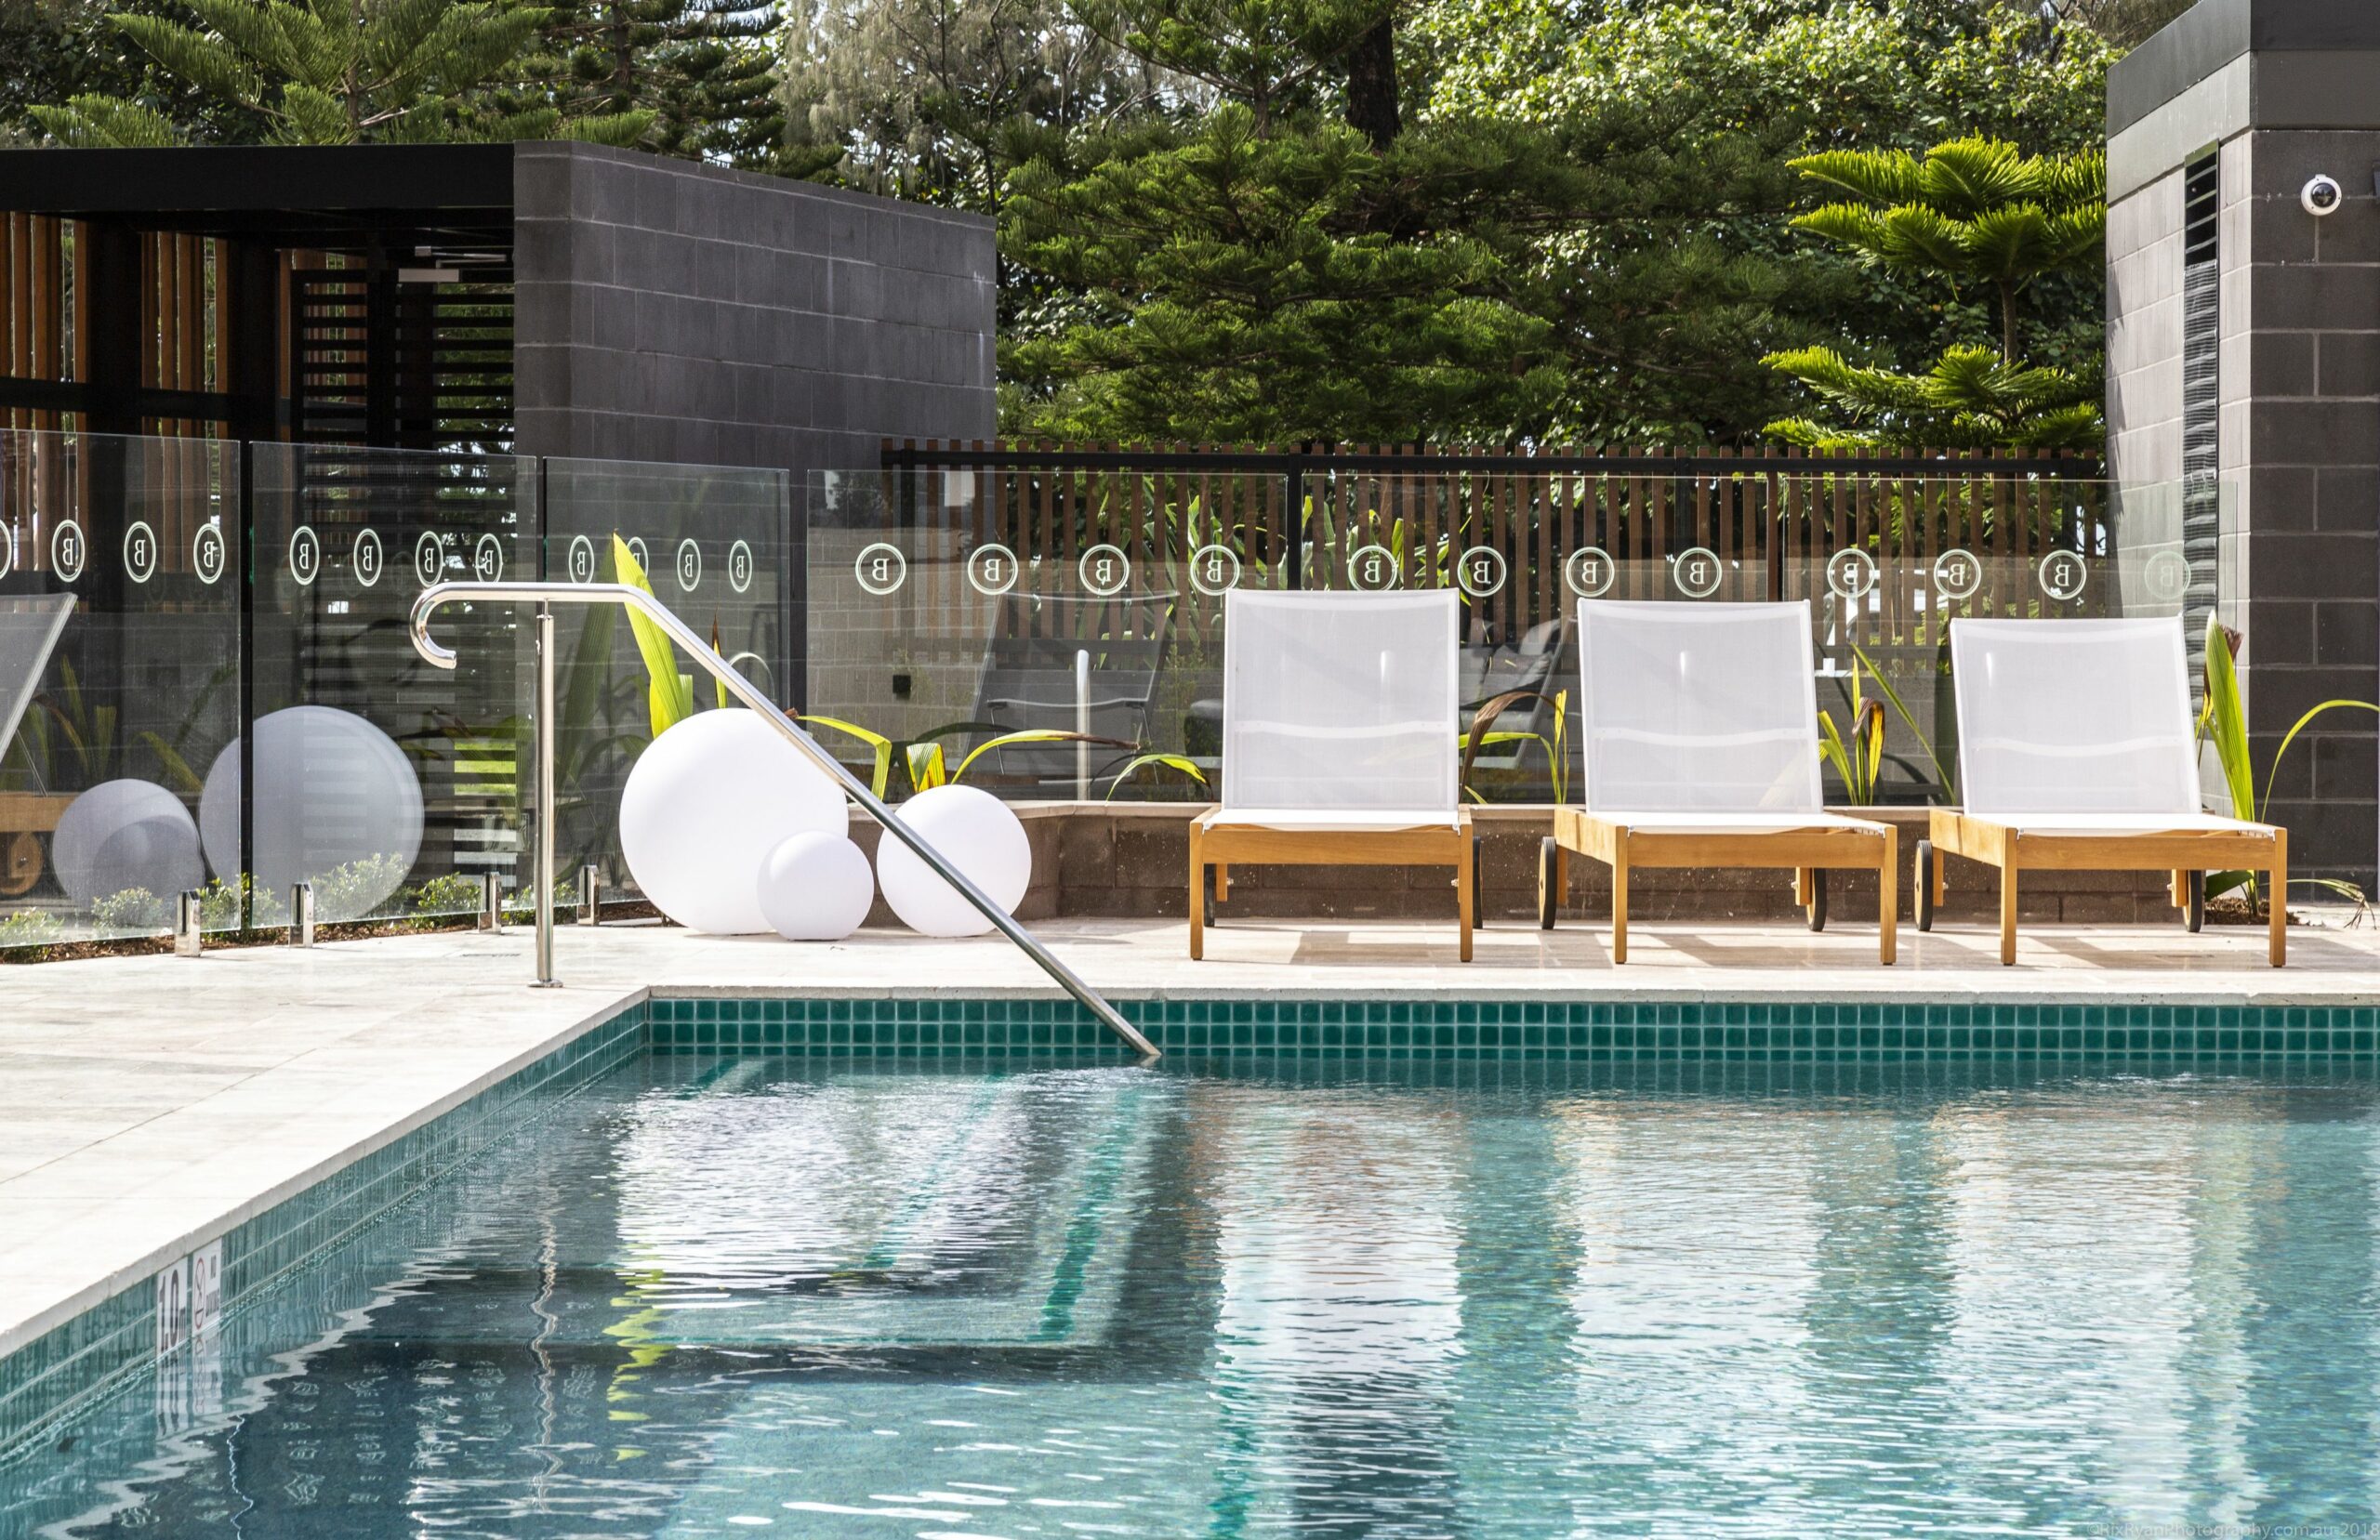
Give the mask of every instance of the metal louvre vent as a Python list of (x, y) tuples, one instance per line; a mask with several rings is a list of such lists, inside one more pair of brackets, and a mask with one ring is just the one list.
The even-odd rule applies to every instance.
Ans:
[(2182, 543), (2193, 577), (2183, 604), (2192, 679), (2200, 678), (2205, 621), (2216, 599), (2221, 527), (2220, 387), (2220, 333), (2219, 158), (2212, 152), (2190, 164), (2185, 171), (2184, 207), (2182, 382)]

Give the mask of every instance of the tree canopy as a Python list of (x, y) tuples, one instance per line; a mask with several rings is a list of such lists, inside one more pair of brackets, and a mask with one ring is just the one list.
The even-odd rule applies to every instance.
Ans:
[(71, 144), (350, 140), (576, 135), (981, 211), (997, 219), (1003, 429), (1099, 440), (1704, 442), (1928, 431), (2011, 442), (2086, 440), (2102, 343), (2096, 171), (2108, 62), (2178, 0), (0, 0), (0, 43), (20, 42), (21, 70), (0, 94), (0, 132)]

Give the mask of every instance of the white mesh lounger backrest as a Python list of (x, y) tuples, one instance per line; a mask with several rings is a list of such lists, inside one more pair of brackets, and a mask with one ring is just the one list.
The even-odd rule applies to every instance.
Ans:
[(37, 690), (76, 600), (73, 593), (44, 596), (0, 599), (0, 757), (6, 755), (22, 717)]
[(1583, 806), (1603, 811), (1780, 812), (1821, 812), (1810, 610), (1806, 603), (1702, 603), (1581, 600), (1579, 607)]
[(1410, 809), (1452, 812), (1458, 805), (1458, 595), (1450, 591), (1405, 593), (1233, 592), (1226, 598), (1222, 802), (1225, 809)]
[(1950, 629), (1960, 747), (1959, 777), (1964, 807), (1971, 813), (1996, 817), (2033, 813), (2194, 814), (2200, 804), (2182, 622), (2176, 618), (2135, 620), (1953, 620)]

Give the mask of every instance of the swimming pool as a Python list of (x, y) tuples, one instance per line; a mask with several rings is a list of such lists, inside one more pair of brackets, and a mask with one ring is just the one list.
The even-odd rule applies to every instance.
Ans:
[(2375, 1518), (2374, 1389), (2380, 1386), (2380, 1080), (2350, 1072), (2151, 1073), (1968, 1062), (1897, 1065), (1213, 1059), (1144, 1070), (1051, 1057), (957, 1062), (686, 1051), (628, 1056), (0, 1465), (0, 1533), (63, 1534), (1005, 1536), (2107, 1533), (2119, 1525), (2362, 1523)]

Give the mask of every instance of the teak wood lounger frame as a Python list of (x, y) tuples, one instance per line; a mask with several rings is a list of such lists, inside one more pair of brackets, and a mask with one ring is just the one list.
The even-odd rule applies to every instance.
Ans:
[(2169, 871), (2173, 903), (2189, 913), (2195, 929), (2203, 872), (2211, 870), (2244, 870), (2266, 873), (2269, 880), (2268, 961), (2275, 967), (2285, 966), (2287, 836), (2284, 828), (2242, 822), (2234, 828), (2186, 828), (2162, 832), (2082, 834), (2028, 828), (2021, 824), (1936, 807), (1929, 814), (1929, 841), (1921, 850), (1919, 928), (1927, 930), (1944, 896), (1943, 856), (1953, 853), (1997, 867), (2000, 873), (2000, 961), (2006, 966), (2016, 962), (2017, 887), (2019, 871)]
[(1797, 902), (1812, 911), (1814, 928), (1823, 922), (1821, 875), (1828, 867), (1875, 870), (1879, 882), (1879, 961), (1888, 967), (1897, 957), (1897, 831), (1889, 824), (1825, 825), (1769, 831), (1662, 831), (1637, 827), (1575, 807), (1559, 807), (1540, 867), (1540, 925), (1553, 929), (1558, 902), (1568, 892), (1568, 858), (1573, 852), (1606, 864), (1612, 872), (1612, 959), (1615, 965), (1626, 963), (1629, 876), (1635, 867), (1794, 869)]
[(1208, 823), (1218, 809), (1210, 809), (1191, 823), (1189, 836), (1189, 956), (1196, 961), (1203, 958), (1208, 873), (1211, 870), (1215, 901), (1227, 900), (1231, 864), (1379, 865), (1447, 865), (1454, 867), (1461, 962), (1473, 960), (1477, 892), (1476, 852), (1470, 809), (1458, 809), (1448, 823), (1397, 829), (1289, 829), (1251, 823)]

